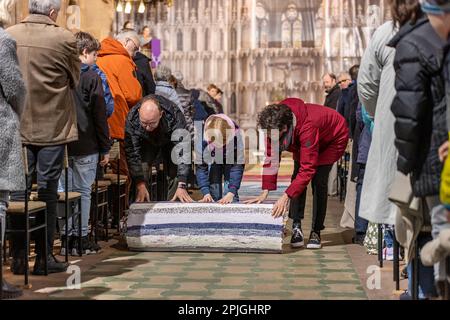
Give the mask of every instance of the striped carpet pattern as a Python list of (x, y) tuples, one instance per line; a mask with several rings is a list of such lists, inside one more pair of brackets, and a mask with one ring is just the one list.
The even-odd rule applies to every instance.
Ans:
[(272, 204), (253, 205), (233, 204), (224, 206), (216, 204), (206, 204), (194, 203), (190, 204), (172, 203), (148, 203), (131, 205), (127, 222), (127, 230), (126, 235), (128, 246), (131, 251), (177, 251), (210, 252), (267, 252), (282, 253), (283, 218), (275, 219), (271, 216)]

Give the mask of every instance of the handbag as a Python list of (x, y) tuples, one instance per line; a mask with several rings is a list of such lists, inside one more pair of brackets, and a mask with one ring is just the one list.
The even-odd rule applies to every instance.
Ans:
[(409, 175), (405, 175), (402, 173), (397, 171), (394, 181), (391, 187), (391, 190), (389, 196), (389, 200), (395, 204), (399, 207), (403, 209), (408, 209), (416, 211), (419, 210), (418, 199), (415, 198), (413, 192)]

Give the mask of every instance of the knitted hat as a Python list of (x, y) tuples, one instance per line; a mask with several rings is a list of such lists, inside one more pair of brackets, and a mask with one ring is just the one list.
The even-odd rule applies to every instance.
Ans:
[(436, 1), (438, 0), (420, 0), (421, 7), (422, 11), (428, 14), (441, 15), (447, 14), (450, 13), (450, 0)]

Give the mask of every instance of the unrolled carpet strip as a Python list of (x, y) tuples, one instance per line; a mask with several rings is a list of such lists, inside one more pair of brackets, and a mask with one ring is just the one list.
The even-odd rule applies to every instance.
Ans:
[(129, 211), (126, 236), (129, 249), (133, 251), (178, 251), (211, 252), (271, 252), (278, 253), (282, 252), (283, 218), (274, 219), (271, 215), (272, 205), (253, 205), (233, 204), (227, 205), (195, 203), (191, 204), (171, 203), (148, 203), (146, 204), (133, 204)]

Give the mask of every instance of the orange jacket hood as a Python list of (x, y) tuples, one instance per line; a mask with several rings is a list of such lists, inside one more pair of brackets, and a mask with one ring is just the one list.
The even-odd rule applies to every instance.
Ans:
[(110, 55), (123, 55), (129, 58), (131, 57), (124, 47), (120, 42), (112, 38), (105, 38), (101, 43), (101, 48), (97, 55), (100, 57)]

